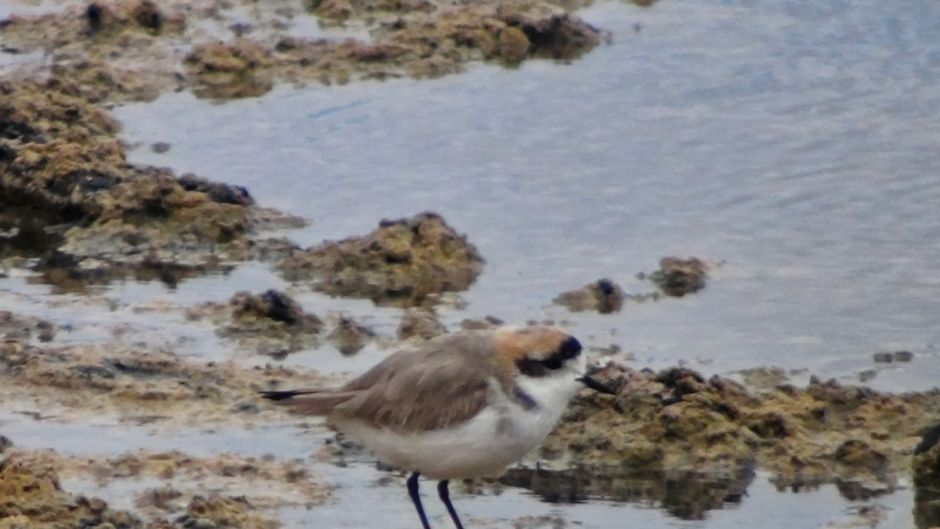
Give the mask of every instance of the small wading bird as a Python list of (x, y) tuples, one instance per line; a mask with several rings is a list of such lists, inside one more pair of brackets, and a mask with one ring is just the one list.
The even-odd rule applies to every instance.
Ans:
[(464, 529), (449, 497), (448, 480), (497, 475), (537, 446), (550, 432), (581, 384), (606, 393), (615, 393), (584, 374), (585, 362), (578, 340), (555, 327), (537, 326), (523, 328), (503, 327), (493, 330), (460, 332), (440, 337), (418, 348), (394, 353), (365, 373), (339, 388), (261, 392), (265, 398), (294, 407), (299, 414), (326, 416), (333, 427), (362, 444), (384, 462), (411, 473), (407, 481), (408, 490), (424, 529), (431, 529), (418, 494), (419, 475), (439, 480), (438, 493), (457, 529)]

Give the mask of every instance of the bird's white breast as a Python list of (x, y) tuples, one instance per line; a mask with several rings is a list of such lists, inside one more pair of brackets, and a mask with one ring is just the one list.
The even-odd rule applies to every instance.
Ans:
[(377, 429), (358, 420), (337, 420), (333, 423), (338, 429), (365, 446), (381, 460), (403, 470), (420, 472), (431, 479), (453, 479), (495, 475), (533, 449), (548, 435), (579, 387), (573, 374), (569, 377), (561, 376), (533, 379), (520, 377), (518, 385), (537, 404), (533, 407), (526, 407), (516, 399), (506, 395), (493, 380), (488, 405), (470, 420), (450, 428), (414, 433), (399, 433), (384, 429)]

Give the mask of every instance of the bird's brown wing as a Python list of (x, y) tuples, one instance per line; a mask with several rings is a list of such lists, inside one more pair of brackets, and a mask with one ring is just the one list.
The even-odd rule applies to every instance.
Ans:
[(337, 405), (333, 412), (336, 416), (364, 421), (374, 426), (406, 433), (445, 428), (472, 418), (486, 405), (494, 372), (490, 356), (478, 350), (480, 344), (451, 339), (436, 342), (417, 350), (398, 352), (345, 386), (341, 390), (356, 392), (355, 396)]

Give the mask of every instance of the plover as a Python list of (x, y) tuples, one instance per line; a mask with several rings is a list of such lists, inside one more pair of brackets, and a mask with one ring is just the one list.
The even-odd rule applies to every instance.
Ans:
[(464, 529), (449, 497), (448, 480), (496, 475), (531, 451), (549, 434), (582, 383), (598, 391), (613, 392), (585, 374), (585, 362), (580, 341), (555, 327), (533, 326), (459, 332), (439, 337), (417, 348), (396, 352), (357, 378), (338, 388), (261, 392), (265, 398), (292, 406), (298, 413), (327, 417), (331, 426), (369, 449), (379, 460), (411, 473), (406, 483), (423, 528), (431, 529), (419, 496), (418, 479), (422, 475), (439, 481), (437, 491), (457, 529)]

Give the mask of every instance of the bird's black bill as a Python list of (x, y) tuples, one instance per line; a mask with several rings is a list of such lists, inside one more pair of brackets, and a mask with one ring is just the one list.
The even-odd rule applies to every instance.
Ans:
[(589, 376), (585, 375), (576, 380), (580, 382), (589, 388), (602, 393), (614, 395), (618, 393), (616, 390), (605, 384)]

